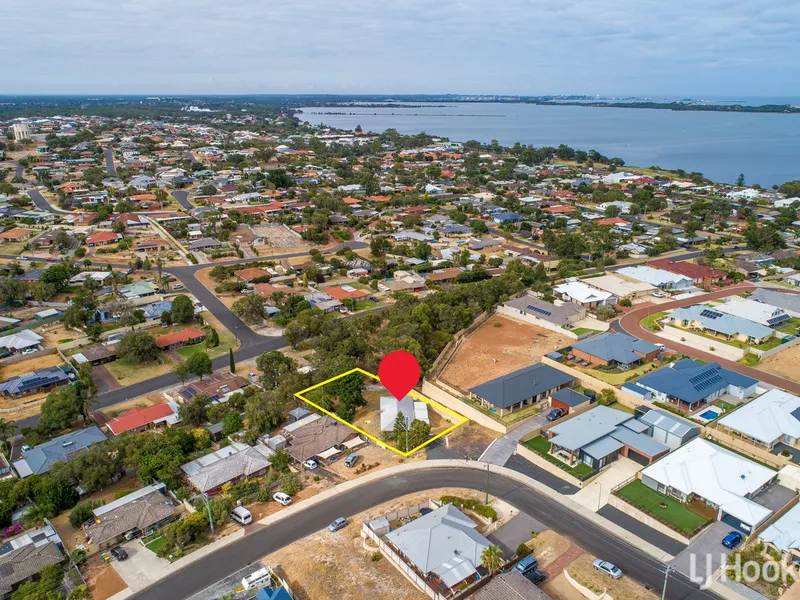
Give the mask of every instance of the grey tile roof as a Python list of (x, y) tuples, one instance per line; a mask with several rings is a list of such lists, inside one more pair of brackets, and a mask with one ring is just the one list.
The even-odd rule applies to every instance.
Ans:
[(500, 408), (507, 408), (522, 401), (537, 395), (573, 382), (574, 377), (555, 368), (542, 363), (538, 363), (486, 382), (470, 389), (469, 391)]
[(514, 570), (507, 572), (498, 574), (493, 577), (489, 583), (477, 591), (471, 596), (472, 600), (552, 600), (549, 596), (536, 585), (531, 582), (522, 575)]
[(267, 457), (267, 451), (261, 447), (252, 447), (241, 444), (228, 447), (236, 452), (227, 452), (220, 456), (216, 452), (186, 464), (181, 467), (189, 476), (188, 478), (193, 487), (199, 491), (205, 492), (216, 488), (239, 477), (252, 475), (270, 466), (270, 462)]
[[(120, 503), (117, 507), (107, 506), (95, 510), (96, 519), (84, 528), (86, 533), (94, 543), (101, 544), (112, 540), (133, 529), (144, 531), (151, 526), (172, 517), (176, 517), (179, 512), (171, 499), (163, 494), (152, 485), (139, 492), (150, 492), (143, 494), (135, 492), (111, 504)], [(136, 496), (131, 500), (124, 502), (129, 496)], [(110, 508), (111, 510), (100, 510)]]
[(22, 458), (13, 465), (22, 478), (32, 474), (40, 474), (48, 472), (51, 465), (61, 460), (68, 460), (75, 453), (85, 449), (95, 444), (108, 439), (96, 425), (89, 428), (72, 432), (48, 441), (22, 453)]
[(572, 345), (573, 349), (576, 349), (606, 361), (611, 361), (623, 364), (630, 364), (640, 359), (647, 354), (658, 351), (659, 347), (654, 344), (639, 339), (624, 333), (603, 333)]
[(13, 586), (29, 578), (48, 566), (61, 563), (65, 558), (58, 546), (53, 541), (42, 545), (28, 544), (0, 556), (0, 595), (10, 594)]
[(298, 462), (308, 459), (355, 436), (356, 432), (351, 428), (328, 416), (323, 416), (290, 431), (286, 428), (284, 432), (290, 434), (291, 442), (287, 449), (288, 453)]

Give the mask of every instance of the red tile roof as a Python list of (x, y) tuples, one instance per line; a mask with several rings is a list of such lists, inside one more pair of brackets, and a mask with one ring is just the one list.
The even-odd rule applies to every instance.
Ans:
[(160, 336), (155, 341), (157, 347), (162, 348), (170, 346), (177, 343), (186, 342), (199, 339), (200, 338), (205, 338), (205, 333), (192, 327), (190, 327), (185, 329)]
[(363, 290), (358, 289), (351, 291), (346, 290), (340, 287), (335, 286), (322, 289), (323, 292), (339, 300), (350, 298), (356, 299), (365, 297), (369, 295), (369, 293)]
[(115, 241), (121, 238), (120, 234), (112, 232), (97, 232), (88, 237), (85, 241), (89, 244), (92, 244), (100, 242), (104, 242)]
[(175, 413), (169, 404), (164, 403), (151, 406), (132, 409), (119, 416), (107, 422), (107, 424), (113, 434), (118, 435), (123, 432), (135, 429), (164, 418)]
[(253, 279), (271, 275), (266, 271), (259, 268), (247, 268), (241, 270), (235, 271), (234, 274), (241, 279), (247, 282)]
[(706, 279), (717, 280), (726, 277), (727, 273), (724, 271), (710, 267), (696, 264), (685, 261), (675, 261), (668, 259), (662, 259), (649, 262), (647, 266), (668, 271), (677, 274), (686, 276), (694, 280), (699, 280)]

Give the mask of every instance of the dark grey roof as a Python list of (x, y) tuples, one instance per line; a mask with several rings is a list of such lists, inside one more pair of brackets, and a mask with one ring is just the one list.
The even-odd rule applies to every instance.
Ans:
[(768, 289), (758, 288), (751, 293), (750, 299), (781, 308), (788, 311), (800, 313), (800, 295), (796, 294), (786, 293)]
[(513, 570), (496, 575), (490, 580), (488, 584), (479, 589), (471, 598), (474, 600), (552, 600), (549, 596), (537, 586), (531, 582), (515, 570)]
[(577, 392), (570, 388), (563, 388), (555, 392), (551, 396), (552, 398), (570, 407), (575, 407), (592, 400), (589, 397)]
[(573, 303), (567, 303), (557, 306), (539, 299), (531, 295), (526, 294), (517, 298), (510, 300), (503, 305), (518, 310), (535, 317), (561, 326), (569, 324), (571, 319), (577, 315), (585, 314), (585, 309)]
[(12, 587), (29, 578), (48, 566), (60, 563), (65, 558), (57, 545), (52, 541), (42, 545), (28, 544), (0, 556), (0, 594), (4, 597), (12, 591)]
[(574, 377), (548, 365), (539, 363), (513, 372), (473, 387), (469, 391), (500, 408), (507, 408), (522, 401), (537, 395), (568, 384), (575, 381)]
[(54, 384), (58, 385), (68, 383), (69, 379), (65, 372), (57, 366), (53, 366), (13, 377), (4, 382), (0, 383), (0, 392), (5, 392), (9, 394), (17, 394)]
[(606, 361), (612, 361), (624, 364), (629, 364), (641, 359), (645, 355), (659, 350), (658, 346), (623, 333), (610, 333), (606, 332), (572, 345), (573, 348)]
[(23, 452), (22, 459), (14, 463), (14, 467), (22, 477), (32, 474), (39, 474), (46, 473), (51, 465), (60, 460), (68, 460), (71, 455), (92, 445), (108, 439), (96, 425), (86, 429), (79, 430), (63, 435)]

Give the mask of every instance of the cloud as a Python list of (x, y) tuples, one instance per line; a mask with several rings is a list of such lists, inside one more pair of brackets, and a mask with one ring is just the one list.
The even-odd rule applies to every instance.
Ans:
[(69, 4), (59, 0), (5, 0), (1, 13), (7, 26), (0, 41), (0, 50), (7, 58), (4, 79), (7, 93), (284, 93), (288, 92), (375, 93), (428, 92), (538, 94), (555, 93), (739, 95), (800, 95), (799, 40), (795, 33), (800, 14), (798, 0), (778, 4), (764, 0), (676, 0), (669, 3), (652, 0), (589, 0), (558, 2), (539, 0), (461, 0), (382, 2), (371, 0), (295, 0), (291, 2), (236, 0), (228, 4), (213, 0), (75, 0)]

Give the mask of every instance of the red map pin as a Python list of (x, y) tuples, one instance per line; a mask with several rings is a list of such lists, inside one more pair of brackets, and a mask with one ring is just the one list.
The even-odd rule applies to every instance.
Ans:
[(379, 378), (384, 387), (400, 402), (418, 382), (421, 374), (421, 368), (415, 356), (408, 352), (400, 350), (388, 353), (381, 361), (378, 371)]

